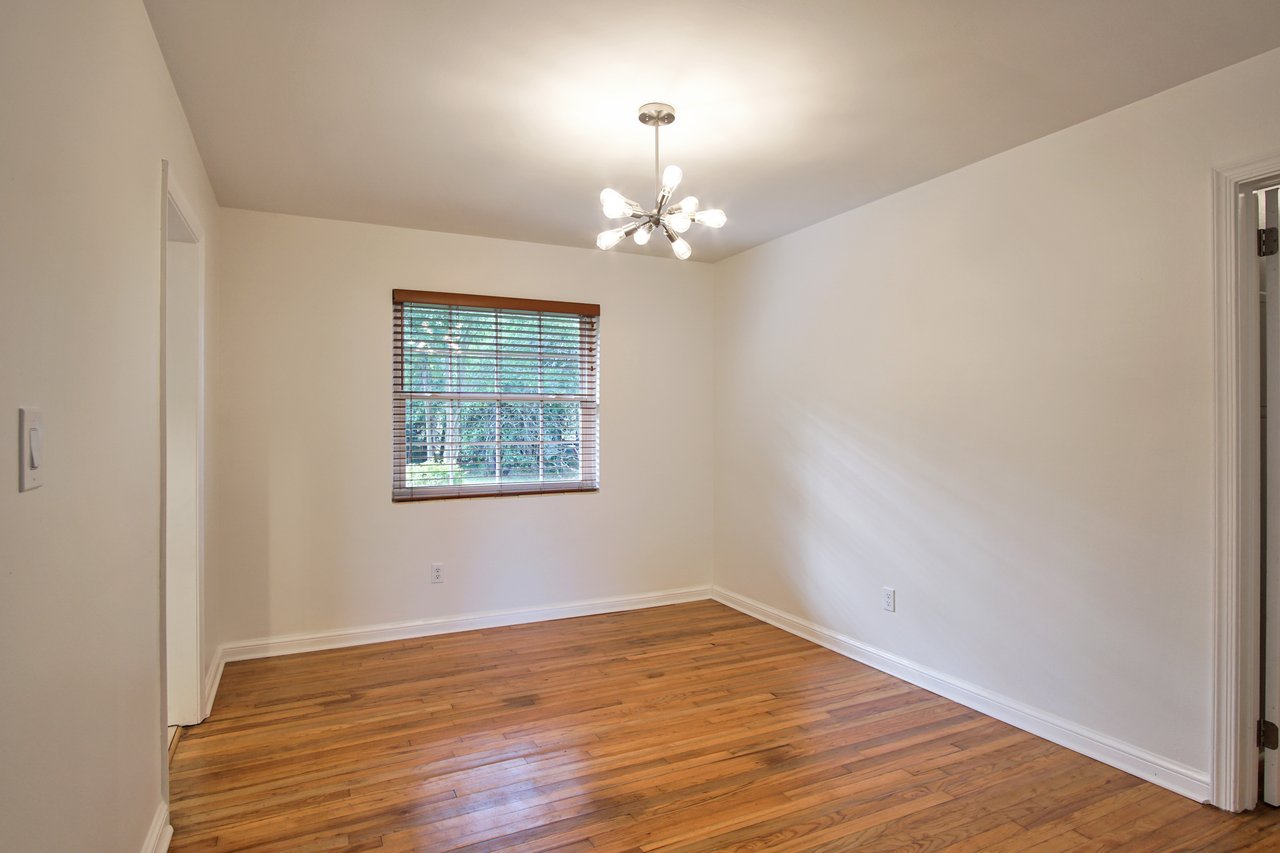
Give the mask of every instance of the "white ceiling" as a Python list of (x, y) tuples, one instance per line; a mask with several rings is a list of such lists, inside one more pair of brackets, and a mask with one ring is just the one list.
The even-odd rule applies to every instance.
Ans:
[[(146, 0), (149, 12), (221, 205), (584, 247), (606, 226), (596, 199), (606, 185), (649, 205), (653, 193), (652, 132), (636, 121), (636, 107), (654, 99), (675, 104), (678, 121), (663, 132), (663, 160), (684, 167), (685, 191), (727, 211), (730, 223), (717, 233), (697, 226), (688, 235), (696, 259), (712, 261), (1280, 45), (1280, 2), (1271, 0), (717, 0), (623, 4), (580, 0)], [(641, 252), (670, 254), (664, 240), (655, 239)]]

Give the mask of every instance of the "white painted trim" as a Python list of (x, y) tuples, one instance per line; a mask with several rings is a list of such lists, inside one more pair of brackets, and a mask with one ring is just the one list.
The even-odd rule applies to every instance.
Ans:
[(194, 601), (188, 599), (182, 602), (188, 609), (182, 624), (190, 624), (195, 644), (187, 660), (174, 663), (195, 678), (191, 686), (195, 695), (182, 691), (181, 711), (170, 714), (167, 647), (170, 616), (165, 605), (161, 609), (161, 639), (167, 653), (162, 654), (161, 665), (165, 674), (161, 684), (165, 695), (164, 724), (194, 725), (204, 719), (171, 719), (196, 713), (211, 703), (202, 693), (203, 681), (200, 674), (204, 637), (205, 479), (205, 447), (206, 385), (205, 378), (206, 270), (208, 259), (204, 229), (170, 162), (162, 158), (161, 255), (161, 350), (160, 383), (161, 487), (160, 500), (162, 603), (167, 602), (167, 462), (166, 384), (168, 363), (166, 331), (167, 327), (168, 261), (169, 244), (168, 215), (170, 202), (194, 239), (178, 241), (196, 246), (196, 387), (195, 452), (196, 456), (195, 533), (196, 556), (194, 586)]
[(141, 853), (164, 853), (168, 850), (173, 833), (173, 829), (169, 822), (169, 812), (167, 803), (161, 801), (158, 805), (149, 830), (141, 848)]
[(1254, 289), (1243, 276), (1239, 196), (1250, 183), (1280, 174), (1280, 151), (1213, 170), (1215, 477), (1214, 540), (1215, 544), (1212, 757), (1212, 803), (1231, 812), (1250, 809), (1257, 803), (1257, 749), (1254, 742), (1259, 690), (1259, 606), (1261, 518), (1259, 500), (1260, 452), (1258, 430), (1258, 309)]
[(203, 704), (201, 708), (202, 720), (207, 719), (211, 712), (226, 662), (223, 647), (219, 647), (215, 653), (206, 672), (203, 684), (202, 699)]
[(211, 708), (224, 663), (228, 662), (323, 650), (472, 630), (639, 609), (710, 599), (711, 586), (696, 586), (636, 595), (611, 597), (558, 604), (546, 607), (482, 612), (329, 631), (296, 634), (226, 643), (220, 647), (206, 678), (208, 702)]
[(843, 655), (1021, 729), (1200, 802), (1206, 802), (1211, 794), (1208, 774), (1073, 722), (908, 660), (719, 586), (712, 586), (712, 597), (723, 604)]
[(1208, 774), (1054, 715), (868, 645), (814, 623), (717, 586), (699, 586), (632, 596), (622, 596), (568, 603), (539, 608), (484, 612), (332, 631), (297, 634), (222, 644), (205, 677), (209, 713), (226, 662), (277, 656), (488, 628), (661, 606), (710, 598), (779, 628), (1036, 735), (1203, 803), (1211, 798)]
[(194, 238), (193, 242), (199, 243), (204, 241), (204, 230), (200, 222), (194, 215), (195, 208), (189, 201), (178, 182), (174, 177), (173, 165), (164, 159), (168, 181), (166, 186), (167, 194), (173, 198), (182, 219)]

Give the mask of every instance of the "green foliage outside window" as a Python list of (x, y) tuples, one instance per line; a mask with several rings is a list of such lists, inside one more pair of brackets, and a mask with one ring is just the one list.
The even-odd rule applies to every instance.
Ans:
[(404, 307), (403, 350), (404, 432), (407, 487), (579, 480), (581, 475), (582, 399), (585, 388), (582, 329), (579, 316), (504, 310), (474, 310), (406, 303)]

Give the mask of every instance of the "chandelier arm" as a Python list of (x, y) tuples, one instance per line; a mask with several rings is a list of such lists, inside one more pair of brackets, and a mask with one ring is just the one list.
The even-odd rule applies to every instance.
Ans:
[(655, 215), (659, 217), (663, 216), (666, 212), (665, 208), (670, 200), (672, 193), (671, 188), (662, 187), (659, 190), (655, 211)]

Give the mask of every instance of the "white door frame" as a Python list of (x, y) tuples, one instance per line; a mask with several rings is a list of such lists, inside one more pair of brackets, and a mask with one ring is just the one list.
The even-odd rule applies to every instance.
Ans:
[[(162, 566), (161, 609), (163, 694), (165, 701), (164, 721), (186, 725), (200, 722), (208, 713), (202, 668), (203, 649), (204, 477), (204, 350), (206, 245), (202, 226), (167, 161), (162, 160), (161, 293), (161, 518), (161, 552)], [(169, 585), (167, 503), (168, 499), (168, 395), (166, 390), (169, 346), (165, 330), (168, 322), (169, 294), (169, 249), (171, 241), (193, 244), (195, 255), (195, 329), (191, 330), (195, 341), (195, 452), (194, 539), (194, 578), (187, 578), (181, 589)], [(170, 616), (177, 614), (185, 634), (179, 645), (186, 651), (181, 662), (168, 659), (171, 627)], [(169, 223), (170, 204), (175, 209), (185, 228), (182, 235), (171, 234)], [(170, 685), (170, 666), (181, 666), (184, 674), (181, 685)], [(173, 714), (179, 719), (172, 719), (170, 713), (170, 689), (183, 691)]]
[(1251, 810), (1258, 802), (1256, 726), (1259, 703), (1260, 629), (1260, 553), (1261, 535), (1260, 484), (1259, 309), (1255, 235), (1248, 232), (1253, 190), (1280, 173), (1280, 151), (1217, 169), (1213, 174), (1214, 224), (1215, 479), (1214, 678), (1211, 785), (1213, 804), (1231, 811)]
[[(1261, 693), (1260, 712), (1262, 720), (1280, 720), (1280, 685), (1274, 675), (1280, 656), (1280, 615), (1277, 583), (1280, 579), (1280, 554), (1274, 544), (1280, 542), (1280, 515), (1275, 504), (1277, 486), (1280, 482), (1280, 422), (1270, 416), (1274, 411), (1274, 401), (1280, 400), (1280, 371), (1274, 368), (1280, 334), (1277, 311), (1280, 306), (1280, 269), (1277, 265), (1280, 257), (1272, 256), (1254, 260), (1261, 290), (1267, 295), (1260, 301), (1264, 308), (1262, 359), (1268, 415), (1265, 421), (1262, 503), (1265, 551), (1261, 565), (1262, 622), (1266, 626), (1260, 646), (1263, 665), (1259, 668)], [(1280, 754), (1275, 749), (1262, 751), (1263, 769), (1260, 799), (1267, 804), (1280, 806)], [(1273, 186), (1256, 195), (1266, 203), (1251, 207), (1252, 216), (1263, 221), (1248, 224), (1253, 227), (1275, 227), (1280, 216), (1277, 189)], [(1265, 217), (1258, 216), (1265, 207)]]

